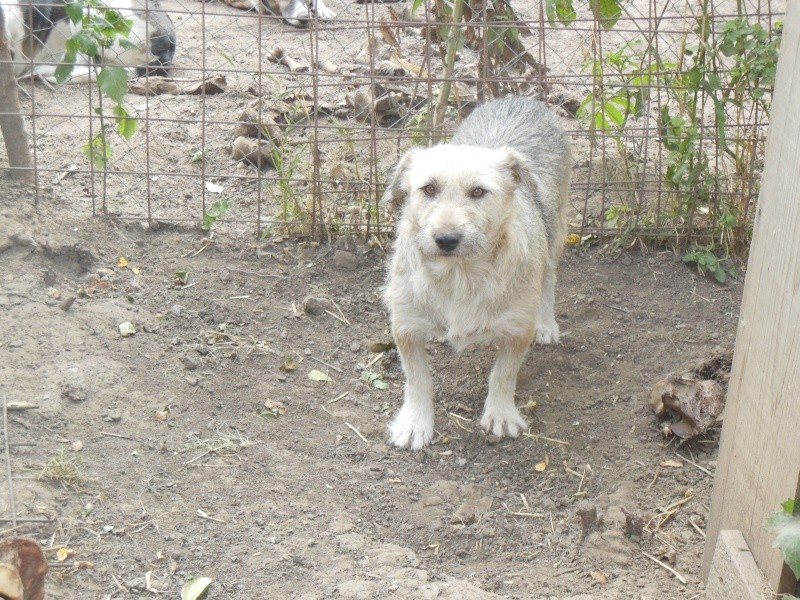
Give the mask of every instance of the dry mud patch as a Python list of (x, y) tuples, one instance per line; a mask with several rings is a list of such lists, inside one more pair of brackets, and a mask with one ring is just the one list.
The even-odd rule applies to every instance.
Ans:
[[(530, 435), (513, 441), (488, 438), (477, 426), (493, 352), (487, 347), (471, 348), (459, 355), (435, 340), (429, 344), (435, 371), (437, 444), (415, 455), (386, 446), (385, 427), (402, 399), (402, 373), (392, 351), (377, 359), (369, 344), (389, 340), (387, 315), (380, 301), (385, 255), (357, 243), (354, 252), (289, 240), (262, 242), (221, 229), (204, 252), (202, 232), (187, 228), (146, 229), (136, 224), (76, 218), (64, 204), (41, 204), (36, 208), (12, 190), (0, 209), (0, 394), (8, 402), (30, 402), (39, 408), (10, 412), (8, 426), (17, 533), (38, 539), (52, 563), (46, 586), (51, 599), (176, 597), (188, 577), (213, 577), (207, 598), (689, 598), (701, 593), (702, 530), (708, 513), (711, 476), (686, 463), (680, 468), (659, 465), (679, 453), (713, 473), (717, 450), (714, 436), (681, 447), (663, 438), (646, 402), (651, 384), (690, 359), (710, 355), (715, 346), (732, 346), (741, 289), (737, 281), (723, 288), (697, 275), (667, 251), (609, 257), (594, 249), (569, 249), (559, 269), (558, 313), (564, 335), (561, 345), (532, 349), (520, 373), (517, 404), (529, 404)], [(12, 496), (4, 478), (0, 491), (0, 531), (8, 535)], [(53, 460), (76, 468), (77, 481), (40, 477)], [(301, 306), (307, 295), (331, 300), (334, 310), (311, 316)], [(662, 558), (687, 579), (685, 586), (642, 553)], [(654, 535), (660, 510), (688, 497)], [(118, 328), (124, 320), (135, 324), (137, 334), (122, 338)], [(76, 553), (61, 565), (54, 549), (65, 545)], [(376, 373), (385, 390), (362, 378), (362, 371)], [(175, 284), (177, 271), (188, 271), (190, 287)], [(311, 381), (311, 370), (326, 372), (332, 381)], [(74, 569), (74, 560), (90, 561), (94, 568)], [(58, 307), (69, 296), (77, 297), (67, 311)], [(291, 356), (295, 370), (281, 370)]]

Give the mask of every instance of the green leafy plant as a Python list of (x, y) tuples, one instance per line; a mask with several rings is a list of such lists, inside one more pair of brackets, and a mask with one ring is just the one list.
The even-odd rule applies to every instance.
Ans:
[[(124, 18), (118, 10), (109, 7), (101, 0), (75, 0), (64, 5), (71, 23), (76, 26), (74, 34), (66, 40), (63, 62), (55, 68), (55, 80), (61, 84), (72, 75), (80, 54), (87, 59), (90, 71), (97, 71), (96, 60), (116, 44), (127, 50), (136, 46), (128, 40), (133, 24), (132, 20)], [(112, 115), (116, 124), (116, 130), (125, 140), (130, 140), (136, 132), (138, 121), (128, 113), (124, 105), (124, 97), (128, 90), (128, 72), (124, 67), (101, 65), (95, 77), (100, 99), (95, 112), (100, 118), (100, 129), (83, 147), (83, 153), (95, 168), (106, 171), (111, 157), (111, 151), (103, 106), (103, 98), (108, 96), (115, 104)]]
[[(658, 46), (644, 35), (586, 62), (584, 66), (595, 82), (576, 112), (588, 129), (593, 147), (601, 137), (616, 144), (620, 160), (605, 161), (610, 179), (623, 184), (622, 197), (607, 208), (604, 222), (620, 236), (632, 236), (643, 219), (657, 230), (671, 226), (680, 245), (701, 230), (707, 253), (696, 249), (686, 255), (688, 260), (720, 280), (726, 271), (714, 264), (715, 248), (726, 257), (745, 247), (752, 230), (752, 201), (757, 195), (758, 156), (763, 152), (763, 138), (753, 126), (769, 110), (783, 25), (779, 24), (769, 30), (740, 16), (725, 22), (713, 22), (709, 0), (700, 0), (693, 27), (685, 33), (675, 60), (660, 56)], [(636, 129), (650, 108), (654, 88), (659, 90), (660, 111), (657, 119), (662, 155), (660, 177), (668, 198), (658, 204), (658, 214), (649, 215), (637, 187), (648, 165), (637, 159), (642, 148)], [(604, 29), (612, 27), (624, 6), (615, 0), (588, 0), (588, 8)], [(573, 0), (545, 0), (549, 21), (570, 25), (582, 7)]]
[(231, 208), (233, 201), (230, 199), (227, 198), (214, 202), (204, 213), (201, 225), (201, 229), (204, 231), (210, 231), (216, 221), (226, 213)]
[(720, 259), (713, 251), (713, 246), (706, 247), (696, 247), (691, 251), (685, 254), (682, 260), (686, 263), (694, 263), (700, 273), (704, 275), (707, 273), (713, 277), (718, 283), (724, 283), (727, 278), (727, 273), (723, 266), (724, 259)]
[[(765, 521), (764, 526), (767, 531), (775, 534), (773, 546), (781, 551), (784, 561), (792, 571), (797, 579), (800, 579), (800, 503), (795, 499), (788, 499), (782, 505), (782, 510), (769, 515)], [(794, 595), (783, 595), (783, 600), (800, 600)]]
[[(593, 15), (604, 29), (612, 29), (616, 24), (622, 14), (622, 7), (621, 0), (587, 0), (587, 3)], [(554, 26), (557, 21), (567, 26), (577, 19), (577, 12), (574, 6), (573, 0), (545, 0), (545, 11), (550, 24)]]

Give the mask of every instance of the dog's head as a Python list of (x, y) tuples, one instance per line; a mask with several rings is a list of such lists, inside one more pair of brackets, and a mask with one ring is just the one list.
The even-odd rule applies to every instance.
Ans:
[(389, 179), (382, 201), (401, 210), (401, 225), (408, 227), (422, 255), (434, 257), (469, 256), (489, 252), (502, 236), (504, 228), (515, 213), (517, 205), (517, 193), (522, 185), (532, 194), (535, 189), (535, 182), (522, 155), (510, 148), (491, 149), (447, 144), (427, 149), (413, 149), (402, 157)]

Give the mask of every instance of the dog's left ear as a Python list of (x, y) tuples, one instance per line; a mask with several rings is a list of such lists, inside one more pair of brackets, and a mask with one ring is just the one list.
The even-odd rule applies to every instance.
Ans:
[(500, 168), (507, 172), (517, 187), (524, 185), (532, 192), (536, 191), (537, 187), (537, 181), (530, 169), (528, 162), (521, 153), (511, 148), (503, 148), (505, 156), (500, 166)]
[(419, 151), (416, 149), (411, 149), (404, 154), (392, 170), (388, 180), (381, 199), (381, 203), (388, 206), (391, 212), (397, 212), (406, 200), (410, 192), (406, 182), (406, 174), (409, 169), (414, 156)]

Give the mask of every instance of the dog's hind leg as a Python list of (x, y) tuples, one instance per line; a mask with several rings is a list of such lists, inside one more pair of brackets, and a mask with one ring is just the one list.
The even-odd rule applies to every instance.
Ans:
[(409, 447), (413, 450), (417, 450), (430, 443), (433, 437), (434, 429), (433, 384), (431, 372), (425, 346), (425, 336), (420, 333), (399, 333), (395, 332), (394, 336), (405, 374), (406, 380), (403, 405), (389, 426), (391, 444), (400, 447)]
[(521, 432), (527, 428), (527, 422), (520, 414), (515, 405), (514, 400), (518, 372), (526, 354), (533, 340), (533, 332), (525, 335), (513, 338), (509, 338), (501, 342), (495, 362), (489, 377), (489, 388), (483, 415), (480, 424), (486, 431), (498, 436), (518, 437)]
[(546, 344), (557, 343), (559, 340), (559, 327), (555, 318), (555, 296), (556, 274), (556, 266), (548, 261), (545, 271), (543, 280), (541, 301), (539, 307), (537, 322), (536, 341), (539, 344)]

